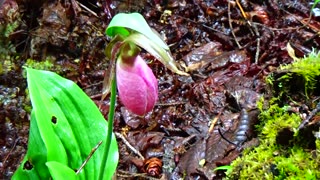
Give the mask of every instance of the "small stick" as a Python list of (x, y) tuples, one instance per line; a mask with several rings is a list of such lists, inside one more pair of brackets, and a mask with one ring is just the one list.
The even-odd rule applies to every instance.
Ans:
[[(240, 10), (243, 17), (247, 20), (248, 20), (247, 14), (245, 13), (239, 1), (240, 0), (236, 0), (236, 3)], [(248, 22), (250, 26), (251, 26), (250, 22)]]
[(300, 130), (304, 128), (311, 120), (316, 114), (316, 113), (320, 112), (320, 102), (319, 102), (316, 107), (316, 108), (312, 110), (309, 116), (299, 125), (298, 130)]
[(76, 174), (79, 174), (84, 167), (91, 158), (92, 156), (102, 143), (102, 141), (100, 141), (91, 151), (87, 158), (86, 159), (82, 164), (78, 170), (77, 170)]
[(156, 178), (146, 175), (146, 173), (138, 173), (128, 172), (121, 170), (117, 170), (117, 176), (120, 177), (127, 179), (130, 178), (135, 177), (139, 177), (151, 180), (158, 180), (160, 179)]
[(18, 137), (15, 142), (13, 146), (3, 160), (3, 167), (5, 167), (5, 164), (10, 155), (16, 146), (18, 142), (20, 139), (19, 137)]
[(89, 12), (93, 15), (98, 18), (98, 15), (94, 12), (84, 5), (77, 1), (78, 4), (83, 8)]
[(156, 106), (176, 106), (185, 104), (188, 102), (185, 102), (181, 101), (183, 102), (179, 102), (165, 103), (157, 103)]
[(224, 109), (224, 106), (217, 116), (212, 119), (208, 132), (208, 136), (209, 136), (210, 132), (211, 134), (214, 129), (215, 124), (216, 124), (220, 117)]
[(232, 35), (234, 38), (237, 45), (240, 50), (242, 47), (238, 41), (236, 36), (233, 30), (232, 22), (230, 21), (232, 21), (231, 18), (231, 11), (230, 10), (231, 4), (230, 0), (228, 2), (228, 20), (230, 28)]
[(255, 34), (257, 37), (257, 48), (255, 56), (255, 62), (257, 65), (259, 56), (260, 50), (260, 35), (258, 31), (256, 26), (253, 26), (249, 19), (248, 18), (247, 14), (244, 11), (239, 1), (240, 0), (236, 0), (236, 3), (240, 10), (242, 15), (245, 19), (246, 21), (249, 25), (249, 26), (253, 27)]
[(255, 56), (255, 63), (258, 64), (258, 62), (260, 51), (260, 34), (256, 26), (252, 26), (257, 37), (257, 47), (255, 48), (257, 48)]
[(145, 159), (140, 152), (133, 147), (126, 139), (123, 135), (117, 132), (115, 132), (115, 135), (122, 140), (127, 147), (133, 152), (137, 155), (144, 161)]

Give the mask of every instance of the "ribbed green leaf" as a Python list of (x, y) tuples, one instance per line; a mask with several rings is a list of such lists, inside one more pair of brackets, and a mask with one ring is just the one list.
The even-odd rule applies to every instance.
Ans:
[[(62, 164), (74, 170), (79, 168), (89, 154), (93, 147), (97, 145), (99, 141), (106, 139), (107, 123), (96, 106), (92, 101), (76, 84), (69, 80), (63, 78), (55, 73), (27, 68), (28, 86), (32, 103), (34, 115), (31, 124), (29, 141), (27, 154), (25, 159), (31, 162), (36, 170), (42, 168), (41, 172), (36, 171), (40, 179), (46, 179), (49, 172), (45, 167), (45, 162), (53, 161)], [(103, 143), (94, 154), (79, 175), (79, 179), (97, 179), (99, 172), (105, 143)], [(118, 152), (116, 140), (113, 134), (111, 146), (110, 157), (107, 166), (106, 179), (110, 179), (115, 171), (118, 161)], [(21, 166), (17, 171), (14, 177), (19, 178), (30, 172), (23, 169), (23, 162)], [(38, 151), (39, 148), (43, 150)], [(40, 163), (36, 164), (35, 161)]]
[(49, 161), (51, 162), (47, 162), (46, 164), (48, 167), (53, 180), (61, 180), (65, 179), (70, 180), (76, 180), (80, 178), (76, 175), (76, 174), (74, 170), (65, 165), (54, 161)]
[(50, 175), (47, 166), (45, 166), (45, 162), (47, 161), (47, 153), (46, 148), (41, 138), (41, 136), (38, 128), (36, 119), (35, 118), (34, 109), (31, 113), (30, 129), (28, 145), (28, 149), (27, 153), (18, 169), (17, 170), (12, 178), (13, 180), (18, 179), (16, 180), (23, 179), (31, 179), (36, 180), (41, 178), (44, 179), (49, 179)]

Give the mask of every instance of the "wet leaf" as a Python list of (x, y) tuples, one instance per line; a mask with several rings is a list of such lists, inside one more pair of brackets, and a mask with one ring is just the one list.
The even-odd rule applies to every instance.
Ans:
[(153, 147), (159, 145), (164, 136), (164, 133), (158, 132), (147, 132), (143, 133), (136, 131), (138, 132), (129, 132), (128, 135), (128, 139), (131, 144), (135, 145), (136, 148), (140, 151), (146, 151), (149, 147)]
[[(228, 52), (218, 52), (207, 54), (203, 54), (197, 58), (200, 58), (197, 62), (189, 64), (186, 68), (188, 72), (197, 70), (198, 71), (211, 71), (215, 69), (221, 68), (232, 63), (239, 64), (244, 63), (246, 60), (246, 56), (247, 58), (245, 51), (230, 51)], [(197, 54), (197, 52), (194, 53)]]

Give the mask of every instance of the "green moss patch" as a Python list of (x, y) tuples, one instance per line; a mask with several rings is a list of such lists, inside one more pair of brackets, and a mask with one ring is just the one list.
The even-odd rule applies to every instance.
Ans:
[(298, 128), (302, 120), (297, 112), (291, 110), (292, 107), (287, 105), (293, 102), (293, 104), (299, 104), (307, 102), (315, 103), (307, 99), (315, 99), (314, 96), (319, 95), (318, 91), (320, 75), (320, 54), (314, 52), (305, 58), (295, 60), (292, 64), (281, 66), (277, 72), (267, 78), (267, 80), (272, 86), (272, 91), (273, 97), (269, 100), (263, 100), (257, 104), (261, 112), (259, 116), (260, 124), (256, 126), (259, 135), (260, 145), (252, 149), (245, 149), (240, 157), (231, 163), (232, 172), (228, 173), (227, 179), (301, 179), (305, 180), (320, 179), (320, 135), (319, 124), (315, 124), (298, 131)]
[[(287, 111), (287, 107), (280, 107), (276, 104), (271, 106), (260, 114), (260, 120), (264, 123), (257, 128), (261, 130), (260, 139), (260, 145), (252, 150), (246, 150), (243, 152), (243, 156), (235, 160), (232, 164), (233, 170), (229, 177), (231, 179), (320, 179), (320, 174), (319, 167), (320, 169), (319, 147), (315, 150), (309, 149), (305, 149), (301, 142), (301, 138), (298, 133), (295, 133), (298, 126), (301, 121), (299, 115), (291, 113)], [(285, 143), (278, 140), (282, 138)]]

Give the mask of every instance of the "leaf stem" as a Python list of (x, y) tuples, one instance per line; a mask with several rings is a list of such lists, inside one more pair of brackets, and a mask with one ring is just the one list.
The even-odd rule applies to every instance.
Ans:
[(108, 117), (108, 125), (106, 141), (106, 145), (102, 160), (99, 175), (99, 180), (103, 180), (104, 175), (107, 170), (106, 167), (107, 162), (110, 148), (111, 144), (112, 135), (113, 129), (113, 125), (115, 108), (116, 96), (116, 80), (115, 75), (114, 77), (111, 84), (111, 93), (109, 110)]

